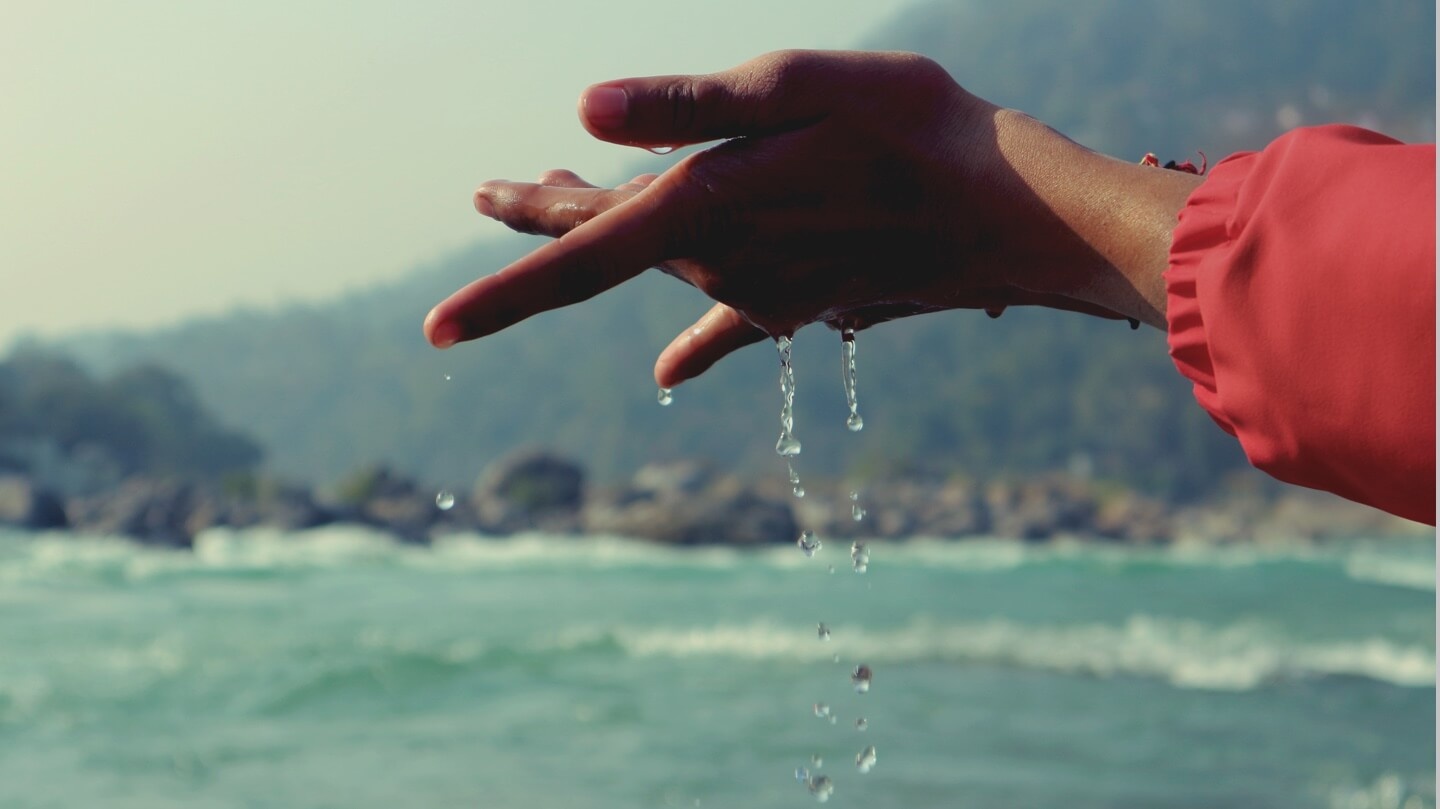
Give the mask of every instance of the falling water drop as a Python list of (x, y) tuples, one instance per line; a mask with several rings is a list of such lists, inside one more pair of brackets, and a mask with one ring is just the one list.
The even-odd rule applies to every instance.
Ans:
[(833, 783), (829, 777), (824, 775), (816, 775), (807, 780), (806, 785), (809, 792), (816, 798), (817, 802), (824, 803), (828, 801), (834, 792), (834, 788)]
[(829, 706), (822, 702), (816, 702), (812, 707), (813, 714), (817, 718), (824, 719), (831, 716), (831, 710)]
[(662, 406), (669, 406), (673, 401), (672, 388), (660, 387), (657, 394), (657, 401)]
[(814, 532), (808, 529), (803, 531), (796, 541), (796, 545), (807, 557), (812, 557), (822, 546), (821, 541), (814, 536)]
[(864, 423), (862, 418), (859, 414), (856, 393), (856, 344), (854, 330), (849, 328), (842, 330), (842, 379), (849, 413), (846, 423), (848, 429), (852, 432), (857, 432), (863, 429)]
[(789, 482), (792, 486), (792, 494), (797, 498), (804, 498), (807, 492), (801, 483), (799, 475), (795, 468), (791, 457), (786, 457), (786, 462)]
[(853, 569), (857, 573), (863, 573), (867, 572), (870, 559), (868, 550), (862, 541), (857, 540), (852, 543), (850, 555), (851, 555)]
[(809, 782), (810, 774), (808, 768), (803, 767), (797, 767), (794, 774), (796, 781), (803, 783)]
[(775, 339), (781, 365), (780, 384), (782, 396), (781, 433), (776, 445), (776, 453), (788, 459), (800, 454), (802, 447), (800, 441), (793, 435), (793, 410), (795, 387), (791, 358), (792, 340), (788, 337), (782, 336)]
[(823, 766), (823, 758), (820, 754), (815, 754), (810, 757), (811, 766), (818, 768), (819, 767)]
[(452, 375), (447, 373), (448, 374), (444, 374), (444, 380), (448, 382), (452, 380)]
[(661, 145), (657, 146), (645, 147), (647, 151), (657, 155), (666, 155), (674, 152), (677, 147), (673, 145)]
[(857, 755), (855, 761), (857, 769), (860, 773), (867, 773), (872, 769), (876, 762), (877, 756), (875, 746), (868, 746)]
[(855, 720), (854, 726), (857, 731), (865, 731), (868, 727), (868, 722), (863, 716)]
[(448, 511), (455, 505), (456, 499), (454, 494), (447, 490), (441, 490), (436, 494), (435, 501), (436, 507), (443, 511)]
[(827, 641), (831, 639), (831, 629), (824, 623), (822, 622), (817, 625), (817, 635), (820, 640)]
[(866, 693), (870, 690), (872, 677), (871, 669), (866, 664), (861, 664), (854, 669), (851, 676), (851, 682), (856, 692), (862, 694)]

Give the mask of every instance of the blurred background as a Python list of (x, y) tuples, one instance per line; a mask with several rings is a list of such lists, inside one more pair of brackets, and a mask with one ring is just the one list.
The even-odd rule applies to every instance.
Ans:
[[(707, 305), (700, 294), (658, 274), (448, 353), (426, 347), (419, 324), (433, 302), (538, 245), (474, 214), (468, 198), (479, 182), (564, 167), (609, 185), (675, 160), (592, 141), (574, 117), (579, 91), (605, 78), (721, 70), (778, 47), (904, 49), (934, 57), (973, 93), (1034, 114), (1082, 143), (1118, 157), (1216, 161), (1300, 125), (1350, 121), (1416, 143), (1435, 138), (1435, 5), (1417, 0), (1124, 0), (826, 0), (532, 5), (491, 2), (5, 3), (0, 28), (0, 560), (0, 803), (9, 806), (775, 806), (808, 804), (824, 771), (838, 801), (880, 806), (1434, 806), (1434, 534), (1325, 497), (1301, 497), (1250, 471), (1234, 442), (1197, 407), (1155, 332), (1047, 312), (945, 313), (884, 325), (859, 336), (860, 434), (845, 432), (837, 340), (823, 328), (799, 333), (795, 350), (805, 500), (792, 498), (773, 450), (777, 404), (773, 348), (752, 346), (656, 406), (653, 357)], [(875, 691), (856, 696), (847, 675), (862, 658), (876, 669)], [(787, 546), (805, 528), (830, 540), (812, 560)], [(847, 544), (875, 542), (873, 570), (856, 576)], [(852, 760), (873, 743), (880, 763), (862, 776)], [(852, 490), (867, 520), (851, 520)]]

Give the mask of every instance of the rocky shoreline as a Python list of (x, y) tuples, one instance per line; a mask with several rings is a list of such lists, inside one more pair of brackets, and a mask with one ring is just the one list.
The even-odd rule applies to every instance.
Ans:
[[(646, 465), (624, 486), (587, 485), (584, 469), (573, 462), (544, 452), (526, 452), (491, 465), (470, 492), (438, 493), (380, 466), (356, 476), (336, 497), (324, 497), (306, 488), (250, 479), (221, 486), (134, 477), (107, 491), (66, 497), (21, 474), (0, 475), (0, 525), (35, 530), (62, 529), (86, 534), (122, 536), (146, 544), (188, 547), (199, 533), (213, 527), (266, 527), (294, 531), (335, 523), (362, 524), (388, 532), (403, 542), (424, 543), (438, 535), (467, 532), (497, 537), (532, 531), (569, 535), (612, 535), (677, 545), (763, 545), (793, 543), (803, 525), (823, 537), (881, 539), (994, 537), (1028, 541), (1074, 538), (1127, 543), (1287, 541), (1428, 532), (1432, 530), (1323, 494), (1292, 490), (1271, 498), (1254, 495), (1199, 505), (1175, 506), (1108, 485), (1064, 474), (991, 481), (901, 479), (876, 483), (854, 492), (845, 485), (806, 482), (806, 497), (793, 498), (783, 480), (746, 482), (695, 460)], [(855, 506), (863, 510), (862, 520), (853, 519)]]

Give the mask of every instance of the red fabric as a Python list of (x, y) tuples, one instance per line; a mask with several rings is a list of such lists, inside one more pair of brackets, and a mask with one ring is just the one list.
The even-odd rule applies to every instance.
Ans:
[(1342, 125), (1293, 130), (1260, 152), (1237, 154), (1216, 165), (1182, 210), (1172, 244), (1167, 280), (1170, 353), (1182, 373), (1193, 382), (1196, 399), (1224, 429), (1237, 437), (1252, 464), (1283, 481), (1327, 491), (1414, 520), (1435, 524), (1435, 146), (1405, 145), (1377, 133)]

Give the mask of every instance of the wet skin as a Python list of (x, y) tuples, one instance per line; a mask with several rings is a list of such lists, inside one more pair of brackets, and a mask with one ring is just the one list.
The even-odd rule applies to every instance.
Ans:
[(499, 331), (540, 312), (578, 303), (654, 267), (699, 288), (718, 303), (662, 351), (654, 372), (659, 386), (675, 387), (741, 346), (818, 322), (859, 330), (893, 318), (953, 308), (979, 308), (996, 315), (1010, 305), (1038, 305), (1164, 326), (1164, 271), (1176, 215), (1200, 178), (1117, 161), (1084, 148), (1028, 116), (996, 106), (965, 91), (939, 65), (915, 54), (789, 51), (771, 53), (723, 73), (619, 80), (588, 87), (580, 100), (580, 120), (597, 139), (643, 148), (723, 141), (684, 158), (661, 175), (643, 175), (615, 188), (598, 188), (568, 171), (548, 171), (534, 183), (488, 181), (475, 192), (476, 210), (518, 231), (555, 236), (556, 240), (456, 292), (433, 309), (423, 325), (429, 341), (442, 348)]

